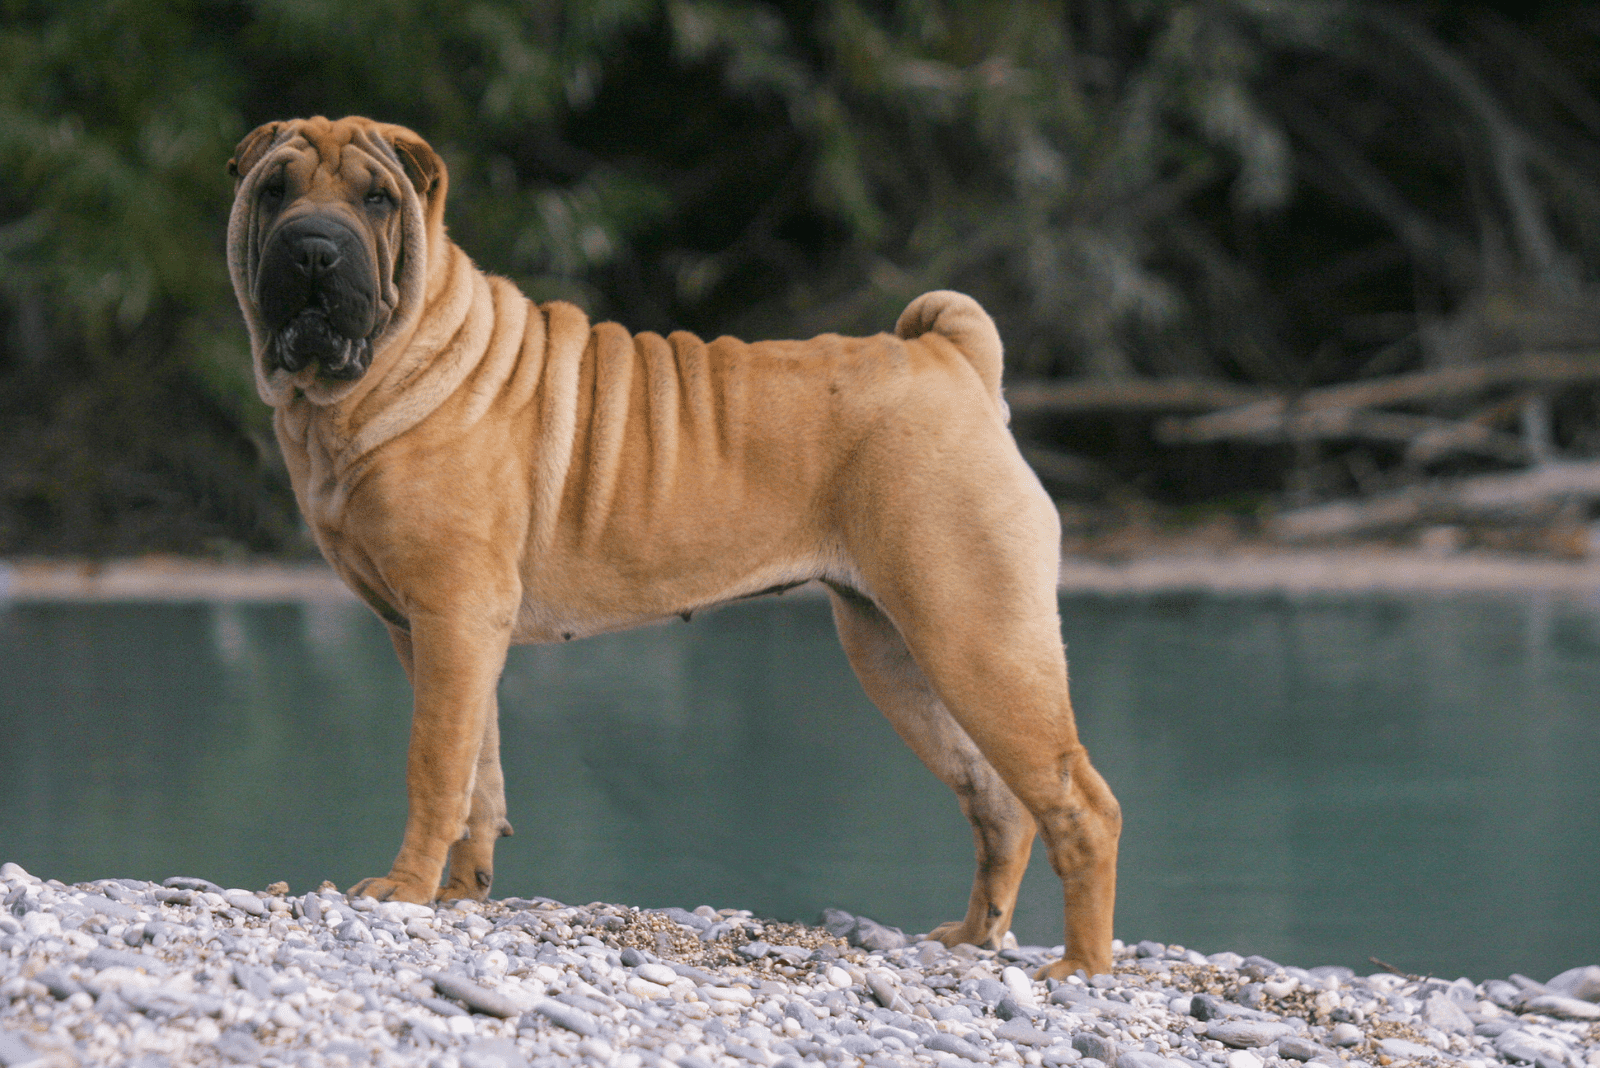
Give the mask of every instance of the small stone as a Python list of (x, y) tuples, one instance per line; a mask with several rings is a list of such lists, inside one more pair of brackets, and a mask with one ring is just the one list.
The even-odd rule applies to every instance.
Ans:
[(826, 908), (822, 911), (818, 924), (834, 936), (848, 939), (857, 926), (857, 918), (844, 910)]
[(866, 984), (869, 991), (882, 1007), (896, 1012), (907, 1013), (911, 1012), (911, 1007), (899, 993), (895, 981), (883, 970), (874, 970), (867, 975)]
[(221, 894), (222, 887), (205, 879), (190, 877), (174, 876), (163, 881), (162, 886), (168, 888), (183, 890)]
[(1329, 1045), (1342, 1048), (1359, 1045), (1364, 1039), (1363, 1032), (1353, 1024), (1346, 1022), (1341, 1022), (1332, 1027), (1328, 1033), (1327, 1038)]
[(840, 1048), (858, 1056), (865, 1057), (877, 1052), (883, 1048), (882, 1042), (864, 1034), (853, 1034), (844, 1036), (840, 1043)]
[(899, 928), (885, 926), (865, 917), (860, 917), (853, 932), (846, 938), (851, 944), (876, 952), (886, 952), (907, 946), (907, 938)]
[[(635, 972), (638, 977), (649, 982), (668, 988), (680, 978), (670, 967), (657, 963), (644, 962), (641, 957), (641, 962), (635, 966)], [(624, 959), (623, 964), (629, 963)]]
[(1252, 1048), (1268, 1045), (1289, 1032), (1289, 1028), (1283, 1024), (1254, 1020), (1227, 1020), (1208, 1023), (1205, 1036), (1233, 1048)]
[(101, 971), (113, 967), (124, 967), (146, 971), (154, 975), (166, 975), (169, 968), (156, 958), (128, 950), (118, 950), (104, 947), (91, 950), (84, 963), (93, 971)]
[(1278, 973), (1283, 970), (1279, 964), (1267, 958), (1257, 955), (1244, 957), (1238, 966), (1239, 970), (1254, 979), (1263, 979)]
[(218, 1037), (212, 1044), (217, 1051), (230, 1060), (248, 1064), (258, 1064), (266, 1051), (251, 1034), (239, 1029), (230, 1029)]
[(500, 1018), (508, 1018), (519, 1015), (522, 1009), (509, 998), (462, 977), (446, 973), (433, 973), (425, 977), (443, 995), (460, 1001), (473, 1011)]
[(1191, 999), (1189, 1014), (1194, 1018), (1201, 1021), (1207, 1021), (1219, 1019), (1225, 1016), (1219, 1002), (1211, 996), (1206, 994), (1196, 994)]
[(1524, 1004), (1525, 1011), (1575, 1020), (1600, 1020), (1600, 1004), (1559, 994), (1543, 994), (1527, 1000)]
[(1323, 1054), (1331, 1054), (1331, 1051), (1305, 1038), (1293, 1035), (1280, 1039), (1277, 1045), (1278, 1055), (1285, 1059), (1301, 1061), (1309, 1061)]
[(1183, 1062), (1170, 1059), (1155, 1053), (1139, 1050), (1123, 1052), (1119, 1055), (1115, 1064), (1114, 1068), (1185, 1068)]
[(269, 974), (262, 969), (243, 962), (235, 962), (232, 969), (233, 978), (238, 986), (258, 999), (265, 1000), (271, 996), (271, 979)]
[(1013, 995), (1008, 992), (993, 1007), (994, 1014), (999, 1018), (1007, 1021), (1018, 1018), (1031, 1018), (1037, 1011), (1037, 1006), (1026, 1006), (1019, 1004)]
[[(507, 1039), (484, 1039), (473, 1042), (459, 1054), (462, 1068), (527, 1068), (527, 1060), (514, 1041)], [(358, 1063), (355, 1057), (350, 1057), (351, 1064)]]
[[(82, 991), (83, 987), (73, 979), (69, 978), (61, 968), (52, 966), (44, 969), (33, 978), (44, 987), (56, 1000), (65, 1000)], [(0, 1058), (0, 1065), (9, 1063)]]
[(1444, 993), (1433, 993), (1425, 1000), (1420, 1013), (1421, 1019), (1430, 1026), (1447, 1033), (1464, 1035), (1472, 1033), (1473, 1024), (1462, 1009)]
[(89, 893), (83, 896), (82, 905), (93, 912), (124, 922), (134, 921), (137, 917), (137, 911), (129, 905), (102, 895)]
[(1600, 965), (1591, 965), (1566, 970), (1551, 979), (1544, 985), (1552, 992), (1570, 997), (1592, 1002), (1600, 1002)]
[(1109, 1038), (1090, 1031), (1080, 1031), (1072, 1037), (1071, 1044), (1083, 1057), (1097, 1060), (1109, 1066), (1114, 1064), (1119, 1052), (1117, 1044)]
[(1374, 1043), (1379, 1052), (1392, 1058), (1412, 1060), (1437, 1058), (1439, 1051), (1433, 1047), (1398, 1038), (1383, 1038)]
[(948, 1033), (936, 1033), (924, 1041), (924, 1048), (931, 1050), (951, 1054), (967, 1060), (976, 1062), (988, 1060), (983, 1052), (969, 1042)]
[(1020, 968), (1013, 966), (1008, 966), (1002, 972), (1001, 980), (1016, 999), (1019, 1004), (1025, 1007), (1036, 1007), (1037, 1003), (1032, 981)]
[(1060, 1043), (1044, 1051), (1041, 1057), (1041, 1063), (1047, 1068), (1058, 1068), (1065, 1065), (1082, 1064), (1084, 1060), (1083, 1055), (1069, 1043)]
[(764, 958), (770, 952), (771, 947), (766, 941), (757, 940), (737, 947), (736, 953), (748, 960), (756, 960)]
[(580, 1010), (553, 1000), (542, 999), (535, 1003), (529, 1013), (523, 1015), (519, 1021), (519, 1028), (536, 1025), (536, 1020), (530, 1020), (530, 1017), (542, 1018), (565, 1029), (587, 1037), (592, 1037), (598, 1034), (598, 1025), (590, 1015)]
[(263, 917), (267, 915), (266, 907), (259, 897), (252, 892), (239, 889), (231, 889), (224, 892), (222, 896), (228, 905), (255, 917)]
[(1005, 1022), (996, 1027), (993, 1032), (996, 1038), (1020, 1045), (1039, 1047), (1049, 1046), (1061, 1037), (1057, 1034), (1052, 1034), (1039, 1030), (1023, 1018), (1016, 1018)]
[(1235, 1050), (1228, 1053), (1226, 1060), (1227, 1068), (1264, 1068), (1264, 1062), (1258, 1055), (1248, 1050)]
[(1505, 1032), (1496, 1038), (1492, 1044), (1503, 1060), (1530, 1063), (1536, 1063), (1542, 1057), (1550, 1058), (1559, 1063), (1566, 1063), (1567, 1051), (1558, 1043), (1548, 1038), (1528, 1033), (1520, 1029)]

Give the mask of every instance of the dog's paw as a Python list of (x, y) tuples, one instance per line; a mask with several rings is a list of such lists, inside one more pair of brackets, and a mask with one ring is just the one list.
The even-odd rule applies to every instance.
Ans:
[(1069, 976), (1081, 970), (1087, 975), (1091, 977), (1097, 974), (1109, 974), (1112, 970), (1111, 965), (1097, 966), (1076, 958), (1065, 958), (1039, 968), (1032, 977), (1037, 981), (1043, 981), (1047, 979), (1065, 980)]
[(968, 944), (987, 949), (999, 949), (998, 940), (987, 931), (972, 932), (964, 921), (950, 921), (935, 927), (927, 936), (928, 940), (938, 941), (950, 948), (963, 944)]
[(420, 884), (415, 884), (390, 877), (371, 877), (360, 881), (348, 890), (348, 896), (367, 896), (382, 901), (401, 901), (420, 904), (431, 904), (436, 896), (433, 892)]
[(492, 869), (476, 868), (470, 876), (459, 874), (453, 870), (443, 889), (439, 893), (440, 900), (447, 901), (465, 899), (482, 901), (487, 900), (492, 882)]

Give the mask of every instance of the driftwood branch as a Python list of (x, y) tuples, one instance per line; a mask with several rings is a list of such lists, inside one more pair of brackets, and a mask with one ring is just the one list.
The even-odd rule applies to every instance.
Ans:
[(1062, 414), (1211, 411), (1262, 402), (1272, 396), (1270, 391), (1257, 387), (1205, 379), (1129, 379), (1105, 381), (1019, 382), (1006, 385), (1005, 399), (1014, 414)]
[(1293, 399), (1280, 396), (1185, 419), (1172, 417), (1157, 425), (1157, 437), (1170, 443), (1194, 443), (1227, 440), (1291, 440), (1295, 421), (1319, 412), (1456, 400), (1497, 388), (1568, 385), (1600, 382), (1600, 353), (1536, 353), (1456, 367), (1399, 375), (1378, 381), (1349, 383), (1308, 391)]
[(1293, 510), (1277, 516), (1271, 523), (1272, 533), (1289, 541), (1346, 536), (1420, 524), (1469, 520), (1548, 517), (1556, 514), (1568, 503), (1600, 500), (1600, 462), (1551, 463), (1512, 474), (1483, 475), (1447, 482), (1420, 484), (1361, 500), (1335, 502)]

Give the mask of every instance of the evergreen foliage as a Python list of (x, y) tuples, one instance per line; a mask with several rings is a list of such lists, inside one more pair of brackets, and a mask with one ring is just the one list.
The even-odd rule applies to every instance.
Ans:
[[(911, 296), (937, 286), (973, 292), (1000, 320), (1011, 378), (1201, 377), (1293, 389), (1543, 347), (1600, 346), (1594, 279), (1600, 264), (1599, 16), (1585, 4), (1489, 7), (1269, 0), (457, 0), (0, 0), (0, 552), (307, 551), (249, 373), (247, 347), (223, 263), (223, 233), (231, 192), (223, 166), (239, 137), (264, 120), (359, 113), (412, 126), (442, 151), (452, 170), (451, 232), (485, 269), (508, 275), (535, 298), (566, 297), (633, 328), (769, 336), (885, 330)], [(1224, 478), (1196, 470), (1192, 458), (1147, 487), (1173, 498), (1277, 485), (1256, 466)], [(1116, 465), (1115, 435), (1079, 445)]]

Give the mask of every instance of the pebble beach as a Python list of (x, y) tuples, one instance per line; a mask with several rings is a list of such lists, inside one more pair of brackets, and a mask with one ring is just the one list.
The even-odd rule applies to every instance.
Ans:
[(1030, 976), (1061, 947), (948, 948), (839, 910), (827, 910), (817, 926), (767, 920), (733, 909), (654, 909), (515, 898), (429, 907), (348, 897), (331, 886), (293, 896), (282, 883), (256, 892), (178, 876), (158, 884), (118, 878), (66, 886), (7, 863), (0, 870), (0, 1067), (296, 1065), (504, 1068), (576, 1064), (625, 1068), (759, 1068), (1035, 1065), (1086, 1068), (1276, 1068), (1450, 1064), (1600, 1068), (1600, 965), (1573, 969), (1543, 982), (1521, 976), (1481, 981), (1293, 965), (1151, 942), (1116, 946), (1114, 973), (1039, 982)]

